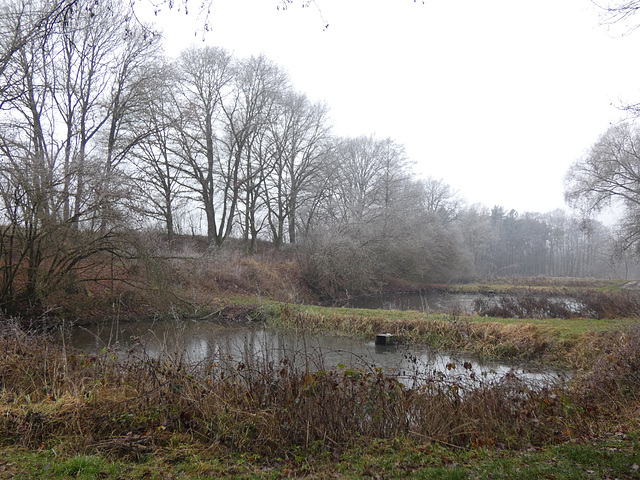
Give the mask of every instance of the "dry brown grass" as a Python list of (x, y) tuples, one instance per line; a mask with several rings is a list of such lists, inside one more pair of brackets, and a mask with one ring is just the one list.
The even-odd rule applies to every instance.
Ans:
[(596, 356), (591, 369), (584, 372), (576, 383), (576, 387), (585, 394), (586, 398), (595, 405), (606, 404), (619, 404), (618, 408), (623, 408), (627, 404), (640, 405), (640, 323), (617, 335), (610, 335), (610, 342), (601, 342), (598, 346), (591, 344), (590, 348), (598, 348), (600, 354)]
[(176, 280), (177, 292), (197, 294), (201, 297), (232, 293), (264, 296), (275, 300), (289, 302), (298, 302), (307, 295), (295, 260), (285, 254), (268, 250), (261, 254), (249, 255), (239, 247), (228, 246), (221, 250), (207, 250), (203, 252), (185, 251), (173, 256), (171, 263)]
[(106, 255), (92, 268), (84, 269), (82, 276), (77, 276), (43, 298), (38, 310), (22, 309), (20, 314), (31, 326), (39, 316), (48, 321), (64, 318), (89, 322), (94, 319), (117, 315), (123, 318), (142, 318), (157, 315), (166, 315), (177, 309), (189, 315), (209, 313), (219, 308), (221, 298), (227, 295), (261, 297), (279, 301), (298, 303), (309, 299), (309, 293), (304, 284), (294, 255), (288, 251), (279, 251), (267, 245), (261, 245), (260, 253), (248, 255), (242, 243), (231, 241), (221, 249), (210, 249), (202, 238), (182, 238), (172, 247), (156, 235), (150, 234), (138, 242), (138, 250), (127, 258), (113, 259)]

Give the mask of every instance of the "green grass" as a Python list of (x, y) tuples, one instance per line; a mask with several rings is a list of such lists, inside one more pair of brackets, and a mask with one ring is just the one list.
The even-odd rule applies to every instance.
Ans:
[(613, 478), (626, 479), (639, 478), (640, 448), (638, 441), (627, 437), (608, 439), (584, 439), (580, 442), (518, 451), (481, 447), (466, 449), (453, 449), (430, 443), (420, 443), (404, 439), (364, 441), (340, 455), (324, 453), (304, 455), (293, 450), (288, 458), (273, 458), (214, 452), (195, 448), (187, 443), (181, 444), (175, 449), (165, 449), (136, 461), (124, 459), (111, 459), (99, 455), (62, 457), (51, 450), (36, 452), (13, 448), (1, 450), (0, 478), (31, 479), (36, 478), (58, 480), (73, 478), (82, 479), (217, 479), (221, 478), (256, 479), (273, 479), (290, 477), (315, 479), (328, 478), (354, 479), (371, 478), (398, 479), (410, 478), (421, 479), (518, 479), (522, 480), (548, 478), (556, 479)]
[(334, 315), (355, 316), (365, 319), (380, 319), (391, 324), (398, 321), (410, 320), (439, 321), (462, 321), (472, 323), (496, 323), (506, 325), (520, 324), (524, 323), (534, 325), (544, 326), (563, 334), (563, 336), (579, 335), (586, 332), (593, 332), (606, 331), (637, 323), (639, 319), (587, 319), (583, 318), (561, 319), (523, 319), (488, 317), (473, 315), (462, 315), (453, 317), (449, 314), (435, 313), (428, 314), (411, 310), (406, 311), (396, 310), (326, 307), (305, 305), (297, 307), (301, 311), (327, 317)]
[(470, 316), (463, 319), (472, 323), (483, 323), (492, 322), (505, 325), (523, 324), (523, 323), (540, 326), (548, 328), (551, 333), (555, 333), (564, 337), (573, 337), (590, 332), (600, 332), (609, 331), (636, 324), (639, 319), (588, 319), (582, 318), (560, 319), (522, 319)]

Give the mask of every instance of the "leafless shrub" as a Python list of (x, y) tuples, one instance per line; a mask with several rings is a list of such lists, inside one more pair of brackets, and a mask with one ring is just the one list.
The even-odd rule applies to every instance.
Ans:
[(474, 302), (474, 309), (478, 314), (486, 316), (505, 318), (569, 318), (575, 315), (567, 300), (541, 295), (528, 294), (519, 296), (517, 295), (501, 296), (496, 298), (477, 298)]
[(636, 318), (640, 317), (640, 295), (634, 291), (624, 291), (604, 293), (602, 292), (587, 291), (579, 293), (575, 296), (576, 300), (583, 306), (579, 315), (588, 318)]
[(479, 298), (474, 301), (474, 309), (478, 314), (487, 316), (505, 318), (574, 318), (578, 317), (599, 319), (606, 318), (638, 318), (640, 314), (640, 296), (635, 292), (603, 292), (591, 291), (583, 291), (567, 296), (558, 297), (544, 294), (506, 295), (495, 298)]
[(305, 246), (303, 253), (299, 257), (303, 276), (308, 285), (316, 291), (333, 298), (348, 294), (368, 293), (380, 289), (379, 278), (372, 252), (357, 241), (347, 238), (333, 237), (327, 241), (317, 238)]
[(627, 403), (630, 399), (636, 404), (640, 399), (640, 323), (634, 325), (617, 337), (615, 341), (609, 343), (603, 350), (603, 354), (598, 357), (592, 369), (583, 376), (580, 383), (580, 390), (585, 393), (585, 398), (595, 406), (604, 402)]

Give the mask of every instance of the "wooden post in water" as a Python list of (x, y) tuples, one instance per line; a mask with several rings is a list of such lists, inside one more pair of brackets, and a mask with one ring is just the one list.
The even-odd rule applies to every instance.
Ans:
[(384, 333), (386, 334), (377, 334), (376, 336), (375, 345), (378, 346), (385, 346), (392, 345), (396, 342), (393, 335), (389, 333)]

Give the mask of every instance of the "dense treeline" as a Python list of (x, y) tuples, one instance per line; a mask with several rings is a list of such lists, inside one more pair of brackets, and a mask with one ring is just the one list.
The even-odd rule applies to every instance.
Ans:
[(442, 181), (417, 178), (402, 145), (390, 139), (372, 137), (338, 138), (332, 133), (328, 105), (311, 101), (293, 87), (287, 73), (264, 56), (237, 58), (220, 48), (204, 46), (185, 50), (176, 60), (164, 57), (160, 36), (132, 15), (131, 6), (115, 0), (54, 2), (45, 0), (4, 1), (0, 15), (0, 261), (0, 306), (9, 311), (20, 301), (35, 302), (61, 286), (71, 290), (75, 281), (104, 278), (114, 275), (114, 260), (138, 255), (135, 231), (163, 231), (171, 244), (176, 234), (205, 235), (211, 248), (221, 248), (230, 238), (243, 239), (249, 252), (256, 252), (259, 240), (268, 240), (279, 248), (295, 243), (306, 280), (311, 287), (328, 294), (381, 288), (389, 277), (418, 281), (444, 281), (490, 275), (611, 275), (614, 259), (610, 234), (600, 223), (570, 217), (560, 211), (542, 215), (465, 206), (459, 195)]
[(459, 224), (468, 251), (473, 254), (473, 263), (475, 275), (511, 276), (518, 275), (535, 276), (539, 275), (567, 277), (601, 277), (618, 275), (626, 258), (623, 252), (618, 251), (612, 230), (596, 220), (569, 215), (562, 210), (558, 210), (544, 214), (532, 213), (519, 214), (513, 210), (507, 212), (500, 206), (489, 210), (464, 209)]

